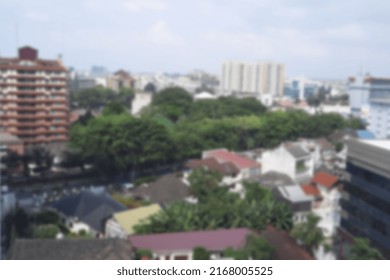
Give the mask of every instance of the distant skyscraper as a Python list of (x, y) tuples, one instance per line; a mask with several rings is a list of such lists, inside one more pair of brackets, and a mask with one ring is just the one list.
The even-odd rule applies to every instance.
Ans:
[(270, 94), (276, 96), (283, 96), (283, 89), (285, 74), (285, 65), (272, 62), (243, 62), (229, 61), (222, 64), (221, 89), (223, 93), (236, 93), (240, 95), (245, 94), (260, 96), (266, 94)]

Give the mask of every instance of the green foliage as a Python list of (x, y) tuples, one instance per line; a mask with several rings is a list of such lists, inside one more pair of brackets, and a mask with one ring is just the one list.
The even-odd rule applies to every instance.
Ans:
[(123, 104), (127, 107), (130, 107), (130, 104), (134, 96), (134, 91), (131, 89), (122, 89), (117, 93), (109, 89), (100, 86), (88, 89), (84, 89), (77, 92), (72, 93), (72, 105), (75, 107), (92, 109), (96, 109), (106, 105), (107, 104), (114, 101)]
[(246, 251), (242, 249), (235, 249), (228, 247), (230, 248), (225, 249), (223, 253), (223, 256), (226, 258), (231, 258), (235, 260), (248, 260), (249, 258)]
[(140, 260), (144, 258), (151, 259), (153, 258), (153, 255), (151, 251), (147, 249), (146, 249), (141, 248), (136, 250), (136, 257), (134, 257), (138, 260)]
[(171, 87), (173, 88), (168, 88), (161, 91), (161, 92), (154, 96), (152, 103), (153, 106), (157, 108), (157, 112), (167, 118), (173, 122), (175, 122), (189, 110), (191, 106), (192, 102), (192, 96), (185, 90), (181, 88), (177, 87)]
[(341, 142), (337, 142), (336, 144), (335, 142), (335, 146), (336, 152), (339, 152), (343, 150), (344, 146), (345, 145)]
[(206, 248), (200, 247), (195, 247), (193, 250), (193, 260), (210, 260), (210, 252), (205, 249)]
[(274, 255), (275, 249), (270, 243), (261, 236), (249, 235), (246, 241), (246, 245), (241, 249), (237, 249), (229, 248), (225, 249), (223, 255), (227, 258), (232, 258), (236, 260), (272, 260)]
[(222, 179), (222, 175), (220, 173), (206, 170), (206, 169), (202, 168), (195, 170), (191, 173), (189, 177), (190, 189), (191, 194), (196, 197), (199, 201), (203, 201), (204, 199), (208, 198), (209, 195), (214, 189), (219, 187), (219, 184)]
[(112, 197), (115, 200), (128, 208), (135, 208), (140, 207), (145, 205), (145, 202), (139, 200), (135, 200), (135, 199), (131, 197), (127, 197), (119, 194), (113, 194)]
[(369, 240), (365, 238), (356, 238), (353, 245), (352, 246), (350, 251), (350, 255), (351, 259), (356, 260), (379, 260), (383, 259), (383, 257), (379, 250), (376, 249), (372, 247)]
[(48, 211), (43, 211), (32, 215), (31, 219), (34, 223), (38, 225), (51, 224), (61, 224), (61, 219), (58, 213), (53, 211), (47, 210)]
[(273, 246), (266, 240), (262, 237), (257, 237), (253, 235), (249, 235), (251, 236), (248, 236), (246, 245), (244, 250), (246, 252), (250, 259), (259, 260), (270, 260), (274, 257), (273, 256), (275, 250)]
[(291, 232), (293, 237), (300, 241), (303, 245), (303, 246), (313, 253), (315, 249), (324, 242), (324, 236), (322, 230), (318, 227), (318, 223), (320, 218), (312, 214), (310, 214), (307, 218), (306, 222), (296, 225)]
[(174, 203), (162, 211), (135, 227), (135, 231), (140, 234), (187, 231), (216, 229), (221, 228), (229, 228), (246, 227), (261, 231), (265, 225), (270, 224), (282, 229), (289, 230), (292, 224), (292, 216), (289, 210), (276, 202), (270, 191), (259, 187), (257, 183), (246, 184), (247, 193), (245, 198), (242, 200), (238, 194), (229, 192), (228, 187), (220, 187), (215, 173), (201, 169), (198, 171), (194, 171), (191, 175), (191, 190), (198, 199), (198, 204), (192, 204), (185, 202)]
[(164, 127), (149, 119), (144, 118), (138, 119), (126, 114), (112, 115), (98, 117), (90, 121), (87, 126), (75, 125), (70, 132), (70, 144), (75, 150), (79, 151), (84, 158), (90, 158), (95, 165), (103, 172), (107, 175), (114, 175), (120, 173), (127, 173), (131, 170), (135, 170), (141, 165), (149, 164), (150, 165), (164, 163), (172, 152), (174, 145), (168, 132)]
[(33, 237), (33, 238), (42, 239), (54, 239), (59, 232), (60, 234), (60, 230), (58, 226), (54, 224), (44, 224), (42, 225), (38, 225), (38, 226), (34, 228)]
[(109, 115), (118, 115), (122, 114), (126, 112), (126, 108), (120, 103), (115, 101), (111, 101), (113, 102), (108, 103), (105, 107), (102, 114), (106, 116)]

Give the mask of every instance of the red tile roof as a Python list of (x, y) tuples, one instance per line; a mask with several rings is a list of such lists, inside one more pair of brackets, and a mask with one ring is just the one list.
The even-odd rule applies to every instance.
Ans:
[(245, 246), (247, 236), (253, 233), (250, 229), (244, 228), (240, 228), (236, 229), (227, 229), (203, 231), (185, 232), (167, 233), (143, 235), (135, 235), (128, 237), (135, 248), (139, 248), (148, 249), (155, 252), (162, 251), (168, 251), (191, 250), (196, 247), (200, 246), (213, 251), (222, 251), (227, 248), (230, 247), (237, 249)]
[(230, 162), (224, 163), (220, 163), (214, 158), (205, 158), (207, 159), (197, 160), (191, 160), (187, 162), (186, 167), (193, 169), (196, 169), (201, 167), (205, 167), (210, 170), (219, 172), (223, 175), (230, 175), (234, 176), (238, 174), (239, 170), (234, 164)]
[(306, 184), (308, 185), (302, 185), (301, 187), (305, 194), (313, 196), (317, 196), (320, 195), (320, 192), (317, 187), (311, 184)]
[(230, 162), (234, 164), (238, 169), (243, 169), (255, 167), (259, 167), (260, 165), (259, 163), (253, 160), (251, 160), (242, 156), (240, 156), (232, 152), (230, 152), (224, 149), (221, 149), (217, 150), (205, 151), (206, 158), (210, 158), (211, 157), (216, 159), (220, 162)]
[(327, 173), (321, 172), (317, 172), (319, 173), (316, 173), (312, 180), (314, 183), (319, 184), (327, 188), (331, 188), (332, 187), (338, 182), (339, 178), (335, 176), (331, 175)]

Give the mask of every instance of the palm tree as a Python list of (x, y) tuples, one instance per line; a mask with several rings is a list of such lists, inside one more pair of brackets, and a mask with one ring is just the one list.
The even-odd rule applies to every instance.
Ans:
[(274, 208), (273, 211), (272, 221), (271, 223), (277, 228), (283, 230), (290, 231), (292, 227), (293, 223), (292, 218), (292, 214), (290, 210), (286, 204), (282, 203), (277, 203)]
[(381, 253), (376, 249), (372, 247), (371, 248), (370, 242), (368, 239), (362, 238), (356, 238), (352, 247), (351, 248), (350, 255), (351, 259), (356, 260), (378, 260), (383, 259), (383, 257)]
[(320, 218), (312, 214), (311, 213), (308, 217), (306, 222), (296, 225), (291, 232), (293, 237), (297, 239), (301, 244), (313, 254), (316, 249), (322, 244), (325, 239), (322, 230), (318, 227), (318, 223)]

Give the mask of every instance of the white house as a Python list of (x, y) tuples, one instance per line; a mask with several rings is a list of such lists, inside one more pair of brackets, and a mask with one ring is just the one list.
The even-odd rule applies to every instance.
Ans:
[(306, 181), (310, 179), (313, 175), (314, 171), (314, 158), (311, 152), (305, 147), (300, 143), (286, 143), (281, 145), (275, 149), (264, 151), (261, 156), (261, 160), (262, 168), (261, 170), (262, 174), (272, 171), (277, 172), (283, 173), (287, 175), (295, 181), (300, 182)]
[(302, 188), (305, 193), (314, 197), (314, 200), (312, 206), (312, 213), (321, 218), (318, 225), (323, 231), (325, 237), (330, 237), (335, 234), (340, 223), (340, 215), (341, 209), (339, 203), (341, 196), (339, 178), (335, 176), (322, 172), (317, 172), (313, 178), (311, 184), (303, 185)]
[(281, 186), (276, 188), (273, 192), (277, 200), (281, 201), (287, 204), (293, 214), (293, 220), (294, 224), (305, 222), (307, 220), (307, 216), (311, 213), (312, 204), (314, 199), (312, 196), (306, 194), (299, 185), (293, 185), (291, 186)]

